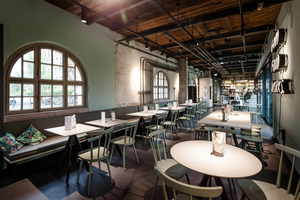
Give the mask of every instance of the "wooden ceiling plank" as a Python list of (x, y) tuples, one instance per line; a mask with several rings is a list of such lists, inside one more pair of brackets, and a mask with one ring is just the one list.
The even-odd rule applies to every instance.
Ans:
[[(192, 22), (193, 25), (212, 21), (221, 19), (222, 18), (228, 17), (241, 14), (239, 12), (239, 6), (220, 11), (216, 13), (212, 13), (204, 15), (198, 15), (200, 16), (194, 18)], [(171, 31), (178, 29), (178, 26), (175, 24), (166, 24), (168, 25), (164, 25), (140, 32), (141, 35), (146, 36), (152, 35), (164, 32)], [(255, 11), (257, 11), (257, 2), (250, 2), (252, 3), (245, 4), (243, 5), (244, 9), (244, 13)], [(285, 2), (292, 1), (290, 0), (265, 0), (264, 7), (265, 8), (274, 5), (281, 4)], [(127, 36), (126, 40), (133, 40), (139, 38), (134, 35), (131, 35)], [(187, 22), (180, 24), (185, 27), (190, 26), (191, 22)]]

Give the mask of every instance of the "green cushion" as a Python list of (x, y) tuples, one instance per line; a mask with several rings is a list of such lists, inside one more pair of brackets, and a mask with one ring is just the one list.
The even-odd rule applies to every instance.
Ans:
[(38, 144), (45, 140), (47, 138), (42, 133), (31, 124), (21, 135), (17, 137), (17, 139), (18, 141), (24, 143), (22, 144), (34, 145)]
[(150, 110), (154, 110), (155, 109), (154, 106), (149, 106), (148, 109)]
[(2, 137), (0, 139), (0, 150), (5, 151), (3, 152), (14, 153), (23, 147), (23, 144), (17, 141), (15, 137), (10, 133), (6, 132), (6, 134)]

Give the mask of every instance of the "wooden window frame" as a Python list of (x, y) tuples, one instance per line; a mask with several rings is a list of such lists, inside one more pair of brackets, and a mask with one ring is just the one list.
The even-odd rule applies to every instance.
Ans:
[[(170, 94), (169, 96), (170, 88), (169, 90), (169, 82), (168, 78), (164, 72), (163, 71), (159, 71), (155, 74), (154, 78), (154, 82), (156, 82), (156, 86), (154, 83), (153, 86), (153, 92), (156, 87), (157, 89), (157, 98), (155, 99), (154, 96), (154, 91), (153, 94), (153, 99), (155, 100), (159, 101), (160, 100), (164, 100), (169, 99)], [(162, 73), (163, 75), (163, 85), (164, 85), (164, 80), (166, 80), (168, 85), (168, 86), (163, 86), (159, 86), (159, 74)], [(161, 87), (163, 90), (163, 98), (159, 98), (159, 93), (160, 95), (159, 90)], [(167, 94), (168, 96), (167, 98), (164, 97), (165, 95), (164, 89), (167, 88), (168, 90)], [(157, 80), (156, 81), (156, 76), (158, 76)]]
[[(50, 111), (61, 111), (82, 108), (86, 108), (86, 95), (87, 97), (86, 87), (87, 87), (84, 70), (78, 60), (68, 51), (58, 46), (53, 44), (41, 43), (35, 43), (22, 47), (14, 52), (7, 60), (5, 64), (5, 81), (4, 90), (5, 88), (4, 99), (5, 107), (4, 111), (4, 115), (11, 115), (31, 113), (38, 113)], [(26, 83), (34, 84), (34, 108), (29, 110), (22, 110), (23, 105), (21, 100), (21, 110), (17, 110), (15, 111), (9, 110), (10, 102), (9, 100), (10, 96), (9, 89), (10, 83), (21, 83), (22, 85)], [(62, 107), (53, 107), (53, 90), (51, 94), (51, 108), (41, 108), (41, 84), (48, 84), (52, 86), (55, 85), (63, 85), (63, 93), (62, 95), (63, 99), (62, 103)], [(34, 51), (34, 75), (33, 79), (23, 78), (23, 59), (22, 57), (21, 70), (21, 78), (11, 77), (10, 76), (13, 67), (20, 57), (31, 51)], [(41, 49), (51, 49), (51, 64), (49, 64), (51, 67), (51, 79), (47, 80), (45, 79), (41, 79)], [(67, 85), (82, 86), (82, 105), (76, 106), (68, 106), (68, 94)], [(53, 63), (53, 51), (57, 51), (62, 53), (63, 80), (54, 80), (54, 66), (60, 66)], [(68, 57), (74, 62), (75, 66), (75, 81), (68, 81)], [(81, 75), (81, 81), (76, 81), (76, 67)], [(23, 98), (22, 93), (20, 98)]]

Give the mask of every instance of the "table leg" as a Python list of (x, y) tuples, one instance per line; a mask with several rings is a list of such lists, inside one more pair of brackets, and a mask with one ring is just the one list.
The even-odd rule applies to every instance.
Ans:
[(68, 185), (69, 177), (71, 163), (72, 149), (74, 136), (70, 136), (69, 138), (70, 138), (69, 153), (68, 164), (67, 169), (67, 173), (66, 182)]
[[(220, 177), (213, 177), (215, 180), (217, 186), (221, 186), (223, 189), (223, 191), (221, 195), (222, 200), (229, 200), (225, 190), (224, 187), (223, 183)], [(210, 176), (204, 174), (202, 179), (199, 185), (205, 187), (207, 186), (207, 183), (210, 177)]]
[(67, 154), (69, 150), (70, 146), (71, 139), (70, 138), (71, 138), (70, 136), (68, 140), (67, 142), (60, 158), (58, 163), (54, 174), (57, 175), (59, 171), (60, 167), (61, 168), (63, 161)]
[[(76, 158), (78, 154), (78, 153), (83, 150), (80, 144), (76, 135), (75, 136), (74, 140), (74, 144), (75, 150), (74, 148), (75, 152), (74, 150), (75, 153)], [(89, 165), (87, 161), (84, 161), (84, 165), (85, 165), (87, 171), (89, 172)]]

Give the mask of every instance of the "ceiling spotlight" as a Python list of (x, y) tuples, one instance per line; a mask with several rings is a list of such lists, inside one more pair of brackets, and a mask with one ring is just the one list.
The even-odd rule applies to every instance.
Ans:
[(149, 48), (148, 44), (148, 40), (146, 40), (145, 43), (145, 49), (148, 49)]
[(81, 21), (83, 23), (87, 23), (87, 10), (82, 7)]
[(260, 0), (258, 1), (257, 10), (261, 10), (263, 8), (264, 2), (265, 1)]

